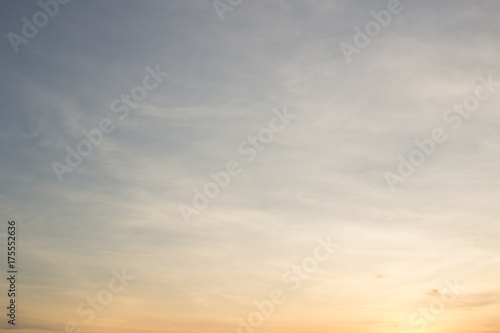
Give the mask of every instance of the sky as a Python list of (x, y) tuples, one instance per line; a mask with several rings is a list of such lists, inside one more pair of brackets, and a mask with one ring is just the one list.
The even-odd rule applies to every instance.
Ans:
[(497, 333), (500, 329), (500, 251), (499, 199), (500, 94), (498, 1), (369, 0), (365, 1), (288, 0), (254, 1), (243, 0), (121, 1), (74, 0), (6, 1), (0, 11), (0, 29), (3, 33), (0, 68), (0, 197), (2, 277), (7, 275), (7, 221), (16, 221), (16, 325), (7, 322), (9, 280), (1, 278), (2, 329), (15, 329), (21, 333), (77, 332), (85, 333), (256, 333), (366, 333)]

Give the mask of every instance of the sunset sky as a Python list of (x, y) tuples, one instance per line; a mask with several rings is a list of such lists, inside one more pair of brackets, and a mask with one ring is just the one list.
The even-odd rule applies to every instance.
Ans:
[[(17, 221), (17, 315), (15, 327), (7, 323), (6, 310), (1, 313), (0, 329), (15, 329), (20, 333), (333, 333), (498, 333), (500, 329), (500, 208), (500, 130), (500, 1), (402, 0), (351, 1), (319, 0), (217, 0), (138, 1), (59, 0), (2, 1), (0, 26), (4, 36), (1, 49), (0, 148), (0, 234), (6, 235), (8, 219)], [(1, 308), (7, 307), (6, 238), (0, 238)]]

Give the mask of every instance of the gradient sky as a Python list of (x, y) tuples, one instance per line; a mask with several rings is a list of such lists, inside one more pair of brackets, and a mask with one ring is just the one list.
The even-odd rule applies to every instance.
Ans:
[[(424, 331), (430, 333), (498, 333), (500, 326), (499, 166), (500, 87), (455, 131), (442, 119), (446, 111), (472, 94), (483, 76), (499, 80), (500, 25), (498, 1), (401, 1), (402, 11), (348, 64), (339, 46), (343, 42), (353, 44), (355, 30), (373, 19), (369, 11), (386, 9), (388, 1), (334, 1), (308, 0), (244, 1), (219, 19), (211, 0), (145, 1), (70, 1), (15, 54), (6, 34), (21, 34), (23, 15), (30, 19), (40, 8), (35, 1), (2, 1), (0, 25), (4, 37), (1, 49), (0, 168), (1, 219), (18, 221), (18, 313), (16, 329), (21, 333), (63, 332), (67, 322), (76, 322), (83, 333), (236, 333), (239, 319), (255, 311), (254, 300), (266, 300), (273, 289), (286, 291), (286, 301), (254, 332), (271, 333), (391, 333), (420, 332), (408, 322), (412, 314), (430, 305), (446, 281), (459, 280), (465, 291)], [(67, 145), (74, 147), (84, 138), (81, 130), (96, 128), (103, 117), (111, 118), (117, 128), (60, 183), (50, 165), (54, 161), (64, 163)], [(210, 181), (209, 172), (222, 171), (230, 160), (238, 161), (243, 171), (187, 225), (179, 211), (179, 204), (191, 204), (194, 190)], [(384, 173), (397, 171), (399, 154), (406, 157), (416, 148), (415, 139), (425, 139), (438, 126), (449, 136), (411, 177), (390, 191)], [(123, 121), (110, 109), (111, 102), (141, 83), (148, 67), (157, 67), (170, 74)], [(297, 117), (250, 163), (238, 153), (238, 145), (268, 125), (274, 110), (286, 110)], [(282, 274), (314, 252), (318, 239), (329, 237), (340, 245), (294, 292), (282, 280)], [(123, 269), (135, 277), (90, 323), (76, 312), (78, 306), (107, 286), (114, 273)], [(3, 305), (7, 305), (5, 278), (0, 284)], [(9, 328), (3, 311), (1, 328)], [(0, 244), (4, 259), (6, 242)]]

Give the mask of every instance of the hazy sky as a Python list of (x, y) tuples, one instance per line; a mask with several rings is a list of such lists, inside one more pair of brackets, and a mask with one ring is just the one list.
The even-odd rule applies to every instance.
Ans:
[[(0, 25), (3, 36), (1, 56), (0, 187), (2, 220), (18, 221), (18, 314), (16, 328), (20, 333), (64, 332), (68, 322), (74, 322), (83, 333), (151, 333), (285, 333), (314, 332), (363, 333), (498, 333), (500, 326), (499, 166), (500, 82), (498, 1), (360, 1), (293, 0), (259, 1), (239, 0), (118, 1), (76, 0), (46, 7), (50, 14), (35, 14), (42, 10), (35, 0), (2, 2)], [(267, 303), (273, 290), (282, 291), (284, 300), (259, 324), (243, 326), (257, 309), (255, 301)], [(72, 168), (66, 161), (68, 150), (87, 150), (85, 131), (93, 131), (97, 145)], [(441, 300), (448, 285), (460, 283), (460, 294), (446, 304)], [(209, 182), (218, 195), (192, 203)], [(110, 293), (110, 284), (116, 288), (124, 268), (129, 278), (118, 292)], [(223, 189), (211, 179), (229, 166), (234, 174), (222, 173)], [(416, 152), (416, 140), (427, 143), (429, 156)], [(410, 157), (425, 160), (417, 167), (401, 167)], [(1, 279), (2, 307), (7, 304), (7, 280)], [(435, 130), (446, 141), (429, 144)], [(292, 265), (307, 266), (311, 273), (297, 272)], [(88, 302), (95, 298), (102, 303), (92, 310)], [(333, 251), (323, 246), (326, 241), (338, 244)], [(0, 327), (10, 328), (3, 311)], [(190, 211), (188, 224), (181, 212)], [(375, 14), (383, 24), (373, 24)], [(419, 312), (430, 308), (430, 316)], [(0, 246), (5, 258), (5, 241)]]

